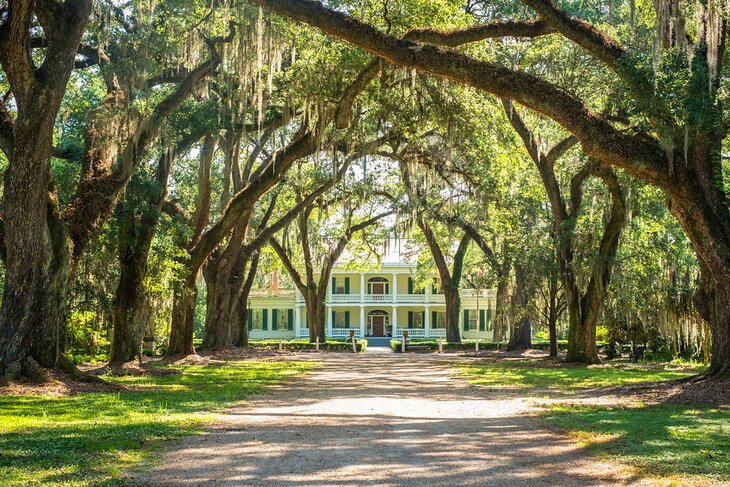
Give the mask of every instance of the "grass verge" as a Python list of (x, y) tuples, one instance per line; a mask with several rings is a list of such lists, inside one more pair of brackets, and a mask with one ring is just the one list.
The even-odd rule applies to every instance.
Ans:
[[(595, 388), (624, 386), (665, 381), (679, 378), (701, 371), (699, 366), (664, 364), (609, 364), (598, 366), (577, 366), (558, 363), (553, 361), (503, 360), (504, 361), (461, 363), (456, 368), (470, 383), (495, 388), (521, 389), (538, 397), (557, 393), (567, 401), (559, 404), (546, 403), (540, 417), (547, 425), (567, 432), (599, 457), (612, 459), (635, 466), (649, 474), (677, 478), (680, 485), (686, 482), (712, 483), (730, 478), (730, 409), (706, 405), (661, 403), (648, 405), (638, 401), (626, 401), (611, 407), (590, 404), (590, 390)], [(580, 393), (581, 403), (570, 403), (569, 398)]]
[(224, 366), (176, 366), (180, 375), (105, 377), (110, 381), (125, 384), (130, 390), (112, 393), (100, 392), (58, 397), (44, 396), (0, 396), (0, 486), (32, 486), (36, 485), (73, 487), (121, 485), (122, 471), (151, 459), (155, 450), (165, 442), (193, 433), (214, 419), (213, 413), (252, 394), (261, 392), (266, 386), (305, 371), (313, 365), (306, 362), (231, 362)]
[(545, 421), (574, 435), (595, 454), (601, 457), (612, 457), (624, 463), (632, 464), (653, 475), (695, 477), (720, 481), (730, 479), (730, 411), (704, 406), (677, 404), (644, 405), (640, 404), (632, 407), (613, 407), (574, 405), (563, 405), (551, 407), (542, 417)]
[(567, 392), (601, 387), (620, 386), (650, 382), (656, 382), (682, 378), (697, 373), (700, 369), (667, 365), (608, 364), (592, 366), (576, 366), (544, 361), (504, 361), (473, 363), (466, 363), (458, 365), (459, 372), (467, 377), (468, 381), (473, 384), (491, 387), (525, 389), (544, 389)]

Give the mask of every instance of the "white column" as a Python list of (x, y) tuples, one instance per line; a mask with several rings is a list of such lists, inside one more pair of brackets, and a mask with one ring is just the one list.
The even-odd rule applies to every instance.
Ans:
[(392, 334), (394, 338), (397, 337), (397, 307), (393, 306), (392, 306), (391, 316), (391, 320)]
[(392, 273), (392, 302), (396, 304), (397, 288), (397, 275), (396, 273)]
[(427, 337), (431, 336), (431, 310), (427, 305), (424, 309), (423, 314), (423, 332)]
[(365, 287), (365, 281), (364, 272), (360, 272), (360, 303), (364, 303)]
[(366, 330), (365, 317), (365, 311), (364, 306), (360, 305), (360, 334), (361, 338), (365, 337)]
[(332, 336), (332, 329), (333, 325), (332, 320), (332, 306), (327, 306), (326, 310), (327, 308), (326, 314), (327, 312), (326, 321), (327, 325), (326, 334), (327, 338)]
[(294, 314), (295, 337), (299, 337), (300, 333), (301, 325), (300, 318), (301, 320), (300, 312), (300, 308), (297, 304), (295, 307)]

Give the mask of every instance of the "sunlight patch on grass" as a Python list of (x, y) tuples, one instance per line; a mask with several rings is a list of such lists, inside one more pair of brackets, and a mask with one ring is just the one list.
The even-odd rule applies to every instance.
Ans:
[(563, 405), (551, 407), (542, 417), (547, 422), (572, 434), (599, 456), (607, 455), (640, 468), (652, 474), (709, 478), (718, 480), (730, 478), (730, 411), (714, 408), (675, 404), (660, 404), (641, 407), (614, 407), (575, 405)]
[(562, 391), (572, 391), (604, 387), (663, 381), (681, 378), (698, 372), (694, 369), (659, 366), (647, 366), (624, 364), (589, 366), (554, 365), (546, 366), (531, 361), (506, 361), (502, 362), (464, 363), (457, 365), (457, 371), (472, 384), (498, 388), (531, 389), (550, 389)]
[(177, 366), (182, 374), (147, 377), (142, 376), (105, 377), (110, 381), (132, 386), (136, 390), (113, 393), (87, 393), (64, 397), (34, 396), (0, 396), (0, 486), (31, 486), (36, 485), (74, 487), (118, 485), (121, 473), (128, 468), (150, 459), (155, 449), (166, 442), (193, 433), (212, 421), (214, 413), (231, 404), (263, 390), (266, 386), (308, 370), (313, 364), (306, 362), (232, 362), (224, 366)]

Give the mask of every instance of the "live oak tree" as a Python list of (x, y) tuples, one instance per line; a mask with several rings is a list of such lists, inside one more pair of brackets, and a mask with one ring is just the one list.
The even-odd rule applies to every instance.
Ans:
[[(318, 337), (320, 342), (326, 342), (326, 304), (327, 292), (333, 268), (353, 238), (360, 232), (366, 232), (392, 213), (386, 208), (379, 212), (382, 206), (364, 181), (353, 181), (351, 176), (343, 185), (339, 185), (319, 200), (306, 206), (297, 216), (295, 228), (284, 230), (281, 237), (272, 237), (269, 242), (304, 299), (310, 341), (314, 342)], [(363, 234), (362, 239), (367, 240), (367, 236)], [(301, 196), (297, 194), (297, 199), (301, 201)], [(365, 207), (372, 208), (368, 212)]]
[(404, 213), (408, 214), (420, 231), (432, 258), (439, 278), (439, 290), (444, 295), (445, 309), (445, 328), (447, 341), (457, 343), (461, 341), (461, 333), (459, 327), (459, 315), (461, 308), (461, 283), (464, 267), (464, 261), (472, 237), (463, 230), (457, 246), (453, 248), (454, 237), (451, 231), (446, 232), (447, 239), (442, 238), (445, 232), (437, 230), (437, 226), (444, 226), (441, 222), (429, 218), (429, 212), (425, 210), (432, 205), (429, 201), (440, 188), (431, 184), (428, 173), (424, 174), (423, 167), (433, 166), (434, 162), (429, 160), (435, 156), (431, 152), (434, 148), (427, 143), (426, 147), (402, 147), (390, 156), (398, 160), (407, 199)]
[[(91, 2), (79, 1), (60, 4), (53, 2), (15, 2), (3, 13), (1, 38), (3, 58), (0, 62), (8, 79), (16, 111), (14, 118), (6, 101), (2, 107), (2, 148), (10, 157), (9, 179), (4, 198), (4, 230), (8, 271), (0, 323), (3, 337), (2, 366), (4, 373), (12, 375), (31, 373), (36, 366), (51, 367), (65, 362), (66, 309), (69, 281), (73, 277), (75, 266), (89, 242), (97, 236), (113, 211), (117, 200), (146, 153), (157, 140), (168, 118), (220, 64), (219, 46), (231, 38), (206, 35), (203, 25), (188, 35), (190, 56), (170, 57), (170, 38), (162, 39), (152, 27), (156, 15), (167, 16), (165, 5), (130, 19), (122, 10), (96, 11), (107, 21), (91, 34), (84, 36), (91, 11)], [(106, 94), (86, 118), (82, 151), (53, 147), (54, 124), (73, 67), (97, 69), (106, 86)], [(73, 194), (61, 208), (50, 169), (50, 155), (80, 160), (81, 174)], [(137, 97), (140, 90), (147, 93), (148, 106), (142, 111)], [(127, 51), (137, 42), (146, 47), (143, 54)], [(36, 68), (34, 61), (42, 51), (42, 64)], [(25, 212), (20, 227), (16, 220)], [(22, 249), (33, 246), (29, 255)]]
[[(725, 134), (722, 99), (718, 90), (723, 69), (726, 13), (712, 2), (697, 2), (697, 15), (665, 7), (669, 2), (659, 2), (653, 26), (660, 35), (657, 55), (664, 70), (673, 76), (673, 83), (655, 83), (655, 70), (647, 69), (641, 52), (624, 47), (620, 41), (586, 21), (572, 16), (549, 0), (523, 0), (536, 16), (526, 21), (496, 21), (444, 32), (424, 28), (420, 40), (400, 39), (382, 32), (339, 11), (329, 9), (317, 2), (305, 0), (251, 0), (272, 10), (319, 28), (327, 33), (352, 43), (392, 63), (412, 67), (434, 75), (451, 79), (514, 102), (551, 118), (577, 139), (587, 157), (623, 170), (662, 189), (667, 195), (669, 208), (688, 236), (698, 257), (703, 285), (696, 299), (702, 314), (711, 324), (713, 336), (712, 360), (708, 375), (727, 375), (730, 371), (730, 283), (726, 278), (730, 269), (730, 215), (722, 172), (721, 148)], [(560, 35), (581, 47), (610, 71), (622, 89), (620, 95), (626, 109), (621, 115), (635, 124), (629, 130), (613, 121), (611, 115), (597, 112), (580, 99), (537, 75), (510, 68), (491, 61), (478, 60), (455, 50), (439, 47), (433, 44), (448, 44), (450, 39), (467, 37), (476, 42), (496, 33), (500, 36)], [(673, 31), (672, 25), (694, 25), (693, 31)]]
[[(603, 166), (599, 163), (588, 161), (570, 180), (570, 198), (568, 203), (555, 174), (555, 162), (577, 142), (571, 137), (565, 139), (545, 152), (540, 147), (544, 145), (533, 133), (510, 101), (504, 101), (505, 113), (536, 166), (548, 196), (553, 219), (553, 229), (556, 251), (560, 265), (560, 274), (566, 295), (570, 323), (568, 337), (568, 351), (566, 359), (575, 362), (594, 363), (599, 362), (598, 351), (596, 347), (596, 326), (606, 295), (625, 217), (625, 205), (623, 193), (617, 177), (612, 168)], [(582, 203), (584, 182), (592, 175), (601, 179), (608, 189), (611, 199), (611, 209), (600, 240), (597, 254), (593, 260), (585, 289), (581, 290), (574, 247), (574, 233), (577, 215)]]

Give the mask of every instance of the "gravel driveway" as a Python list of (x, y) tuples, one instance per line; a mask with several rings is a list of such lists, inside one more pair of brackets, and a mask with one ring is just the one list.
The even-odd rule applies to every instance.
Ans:
[(465, 485), (644, 485), (650, 481), (633, 476), (630, 469), (594, 458), (572, 440), (545, 429), (532, 417), (529, 400), (518, 395), (503, 395), (468, 385), (465, 381), (452, 377), (449, 368), (442, 364), (445, 356), (385, 353), (347, 354), (330, 353), (317, 356), (324, 363), (322, 368), (271, 390), (226, 413), (216, 427), (165, 452), (161, 465), (133, 483), (148, 486), (232, 486), (245, 485), (310, 486), (327, 485), (344, 486), (377, 485), (382, 486)]

